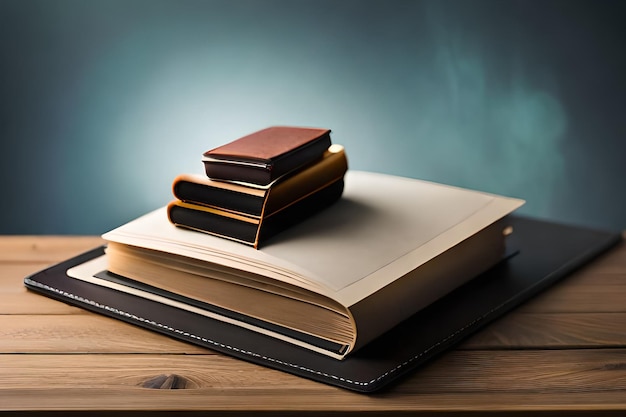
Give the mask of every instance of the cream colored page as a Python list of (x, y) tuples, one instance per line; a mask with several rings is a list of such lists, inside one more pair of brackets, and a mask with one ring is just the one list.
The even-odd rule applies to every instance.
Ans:
[(205, 234), (180, 229), (170, 225), (165, 212), (161, 209), (104, 235), (105, 239), (162, 250), (166, 250), (263, 274), (292, 283), (303, 282), (307, 278), (313, 284), (301, 284), (306, 288), (325, 294), (348, 306), (354, 303), (439, 254), (520, 206), (523, 201), (416, 180), (373, 173), (350, 171), (346, 175), (346, 184), (343, 198), (326, 210), (275, 237), (259, 250)]
[(286, 260), (272, 256), (246, 245), (207, 234), (176, 227), (168, 221), (166, 207), (162, 207), (106, 233), (102, 237), (107, 240), (154, 250), (169, 252), (258, 274), (293, 284), (324, 294), (333, 293), (324, 287), (322, 283), (311, 282), (307, 276), (311, 273), (290, 263)]
[(438, 255), (522, 205), (522, 200), (514, 199), (422, 181), (366, 172), (350, 172), (346, 179), (346, 191), (344, 197), (332, 210), (332, 215), (318, 216), (292, 230), (286, 231), (271, 245), (266, 248), (266, 253), (274, 254), (315, 273), (317, 277), (336, 292), (334, 298), (344, 305), (349, 306)]

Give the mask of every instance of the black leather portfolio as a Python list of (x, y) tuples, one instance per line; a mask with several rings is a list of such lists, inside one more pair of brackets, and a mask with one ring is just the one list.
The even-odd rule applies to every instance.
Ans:
[(512, 245), (518, 250), (515, 255), (426, 308), (343, 360), (338, 360), (220, 321), (152, 301), (69, 277), (65, 272), (70, 268), (102, 254), (103, 248), (97, 248), (25, 278), (25, 285), (32, 290), (62, 301), (251, 362), (321, 382), (360, 392), (373, 392), (385, 387), (418, 368), (471, 334), (530, 298), (619, 242), (622, 234), (590, 229), (516, 216), (513, 223)]

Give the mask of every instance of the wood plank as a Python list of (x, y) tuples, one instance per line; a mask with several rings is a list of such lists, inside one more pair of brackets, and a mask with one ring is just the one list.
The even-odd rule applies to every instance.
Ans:
[(0, 314), (83, 314), (84, 310), (69, 305), (59, 301), (54, 300), (28, 290), (23, 283), (25, 277), (46, 267), (46, 263), (5, 263), (1, 264), (0, 283)]
[[(361, 395), (218, 355), (106, 355), (73, 355), (70, 361), (65, 355), (0, 355), (0, 368), (4, 374), (0, 381), (0, 394), (4, 409), (34, 410), (55, 407), (66, 409), (89, 409), (202, 410), (225, 411), (229, 410), (352, 411), (463, 410), (570, 410), (576, 408), (595, 410), (623, 409), (626, 384), (625, 350), (594, 349), (561, 351), (457, 351), (449, 353), (405, 379), (390, 389), (375, 395)], [(146, 389), (143, 384), (157, 376), (177, 374), (186, 386), (176, 390)]]
[[(104, 317), (26, 291), (21, 281), (27, 274), (96, 246), (88, 238), (81, 243), (69, 243), (69, 249), (54, 248), (58, 243), (75, 237), (34, 238), (30, 237), (9, 237), (22, 252), (13, 257), (5, 251), (6, 237), (0, 237), (0, 315), (0, 359), (0, 410), (194, 410), (203, 415), (219, 415), (233, 411), (246, 415), (251, 411), (266, 411), (271, 414), (300, 415), (310, 411), (385, 414), (391, 411), (410, 412), (421, 411), (428, 415), (473, 415), (473, 411), (539, 411), (543, 415), (580, 415), (581, 410), (593, 415), (611, 414), (620, 415), (626, 411), (626, 356), (625, 343), (626, 251), (624, 244), (479, 333), (456, 350), (449, 352), (388, 390), (372, 395), (356, 394), (236, 360)], [(142, 385), (158, 376), (178, 374), (186, 389), (148, 389)]]
[(497, 392), (553, 392), (570, 393), (604, 391), (612, 391), (617, 399), (624, 401), (623, 393), (626, 389), (626, 349), (573, 349), (571, 350), (524, 350), (502, 351), (452, 351), (430, 365), (422, 369), (420, 374), (397, 387), (398, 391), (415, 394), (424, 393)]
[(528, 314), (512, 312), (483, 329), (461, 344), (460, 349), (537, 349), (608, 348), (621, 348), (626, 347), (626, 313), (589, 313), (585, 314), (569, 313), (548, 313)]
[(121, 321), (87, 312), (83, 315), (57, 316), (49, 315), (0, 316), (0, 353), (18, 353), (22, 354), (37, 353), (151, 353), (209, 354), (213, 351), (159, 334)]
[(580, 285), (569, 283), (558, 284), (550, 288), (518, 307), (516, 311), (531, 313), (575, 313), (598, 312), (615, 313), (626, 312), (626, 274), (612, 277), (610, 281), (617, 277), (620, 281), (624, 279), (625, 283), (610, 284), (598, 279), (597, 285)]
[(252, 414), (264, 416), (364, 416), (372, 417), (393, 415), (435, 417), (515, 416), (528, 415), (539, 417), (584, 417), (622, 417), (625, 411), (622, 403), (614, 401), (615, 394), (602, 392), (584, 393), (565, 397), (548, 393), (537, 393), (531, 396), (524, 393), (510, 393), (494, 395), (489, 393), (456, 394), (452, 397), (426, 394), (413, 397), (366, 395), (336, 391), (318, 391), (290, 390), (291, 396), (278, 395), (270, 389), (259, 388), (247, 391), (240, 390), (232, 396), (229, 390), (154, 390), (150, 394), (132, 395), (119, 389), (98, 389), (91, 387), (68, 388), (60, 392), (48, 389), (37, 391), (35, 395), (30, 390), (12, 389), (6, 393), (6, 408), (17, 411), (16, 416), (83, 416), (139, 416), (168, 417), (172, 415), (181, 416), (248, 416)]
[(24, 236), (4, 236), (0, 237), (0, 262), (34, 262), (52, 264), (69, 258), (94, 248), (103, 244), (104, 242), (99, 236), (46, 236), (26, 235)]

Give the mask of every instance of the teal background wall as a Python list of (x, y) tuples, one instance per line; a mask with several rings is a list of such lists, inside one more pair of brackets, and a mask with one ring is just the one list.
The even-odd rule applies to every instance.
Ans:
[(169, 202), (171, 181), (179, 172), (202, 172), (201, 152), (274, 123), (332, 128), (334, 142), (346, 146), (351, 168), (410, 176), (527, 199), (522, 214), (603, 228), (626, 229), (625, 157), (626, 153), (626, 28), (626, 1), (550, 1), (476, 0), (390, 1), (303, 1), (0, 0), (0, 125), (3, 201), (0, 208), (0, 234), (99, 234)]

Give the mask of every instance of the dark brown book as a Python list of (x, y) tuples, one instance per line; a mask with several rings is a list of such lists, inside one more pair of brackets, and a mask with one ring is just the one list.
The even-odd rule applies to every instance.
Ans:
[(168, 217), (171, 223), (177, 226), (211, 234), (252, 246), (256, 248), (270, 238), (296, 224), (301, 222), (319, 212), (334, 203), (341, 197), (344, 186), (343, 175), (342, 177), (284, 206), (275, 211), (259, 217), (255, 216), (250, 216), (213, 207), (185, 202), (178, 200), (172, 201), (168, 206)]
[(347, 171), (348, 165), (344, 147), (338, 144), (333, 144), (325, 152), (321, 159), (289, 175), (284, 176), (266, 186), (246, 184), (238, 182), (211, 179), (201, 174), (180, 174), (174, 180), (172, 186), (173, 195), (183, 202), (207, 206), (223, 210), (237, 212), (246, 216), (255, 216), (259, 218), (264, 215), (268, 215), (342, 178)]
[(324, 152), (331, 146), (330, 129), (282, 126), (274, 126), (253, 133), (203, 153), (203, 159), (206, 175), (210, 178), (244, 182), (265, 185), (294, 170), (300, 168), (321, 158)]

